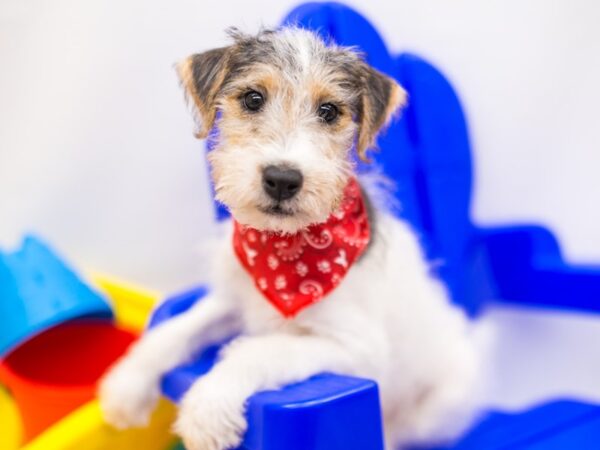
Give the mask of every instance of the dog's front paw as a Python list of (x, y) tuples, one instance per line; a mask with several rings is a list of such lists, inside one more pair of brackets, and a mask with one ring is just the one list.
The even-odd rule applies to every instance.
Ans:
[(227, 385), (223, 383), (215, 383), (207, 378), (197, 382), (184, 397), (174, 429), (182, 438), (187, 450), (224, 450), (238, 447), (242, 440), (243, 435), (247, 427), (244, 411), (245, 397), (236, 394), (235, 385)]
[(149, 422), (150, 416), (160, 396), (158, 382), (143, 370), (127, 360), (123, 360), (111, 369), (100, 382), (99, 391), (100, 405), (105, 421), (119, 429), (146, 426)]

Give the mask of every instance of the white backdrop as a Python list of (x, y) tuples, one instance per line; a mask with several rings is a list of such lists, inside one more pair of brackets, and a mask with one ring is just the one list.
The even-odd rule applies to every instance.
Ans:
[[(1, 0), (0, 5), (0, 246), (13, 246), (24, 231), (35, 231), (47, 238), (80, 267), (98, 269), (163, 290), (177, 289), (201, 279), (204, 264), (196, 250), (202, 239), (214, 233), (202, 143), (192, 137), (193, 124), (184, 104), (171, 64), (190, 53), (225, 44), (223, 29), (234, 24), (250, 31), (262, 24), (275, 25), (297, 1), (256, 0), (219, 2), (138, 0), (121, 1), (29, 0)], [(372, 0), (366, 5), (350, 0), (378, 26), (393, 51), (409, 50), (422, 55), (441, 68), (459, 91), (469, 118), (474, 152), (477, 187), (472, 210), (474, 219), (481, 224), (534, 220), (551, 226), (561, 239), (568, 260), (600, 262), (600, 180), (600, 124), (598, 109), (600, 102), (600, 3), (593, 0), (498, 0), (482, 2), (475, 0)]]

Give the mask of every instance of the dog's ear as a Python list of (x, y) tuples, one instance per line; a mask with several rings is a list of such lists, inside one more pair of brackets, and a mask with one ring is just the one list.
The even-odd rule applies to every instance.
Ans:
[(217, 96), (224, 82), (228, 69), (232, 46), (214, 49), (200, 54), (195, 54), (176, 65), (179, 77), (187, 98), (195, 108), (198, 130), (195, 137), (206, 138), (214, 123), (216, 115), (216, 102)]
[(375, 138), (382, 127), (388, 124), (393, 116), (407, 102), (407, 92), (393, 79), (364, 63), (361, 80), (362, 90), (359, 106), (358, 119), (359, 128), (356, 145), (357, 153), (361, 160), (368, 162), (367, 150), (375, 145)]

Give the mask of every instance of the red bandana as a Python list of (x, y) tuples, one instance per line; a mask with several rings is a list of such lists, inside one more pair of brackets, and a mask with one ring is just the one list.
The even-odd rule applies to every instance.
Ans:
[(310, 226), (306, 229), (292, 235), (263, 232), (241, 225), (234, 220), (233, 246), (238, 259), (252, 277), (257, 287), (272, 305), (276, 307), (285, 317), (292, 317), (302, 309), (320, 300), (336, 287), (365, 249), (370, 239), (370, 230), (367, 212), (358, 182), (352, 177), (344, 191), (344, 198), (338, 211), (331, 215), (326, 222)]

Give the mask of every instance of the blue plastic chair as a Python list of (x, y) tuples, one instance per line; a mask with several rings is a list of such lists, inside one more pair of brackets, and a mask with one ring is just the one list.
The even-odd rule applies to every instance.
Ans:
[[(370, 64), (397, 79), (409, 92), (410, 102), (402, 116), (378, 141), (380, 151), (374, 155), (375, 162), (397, 185), (396, 196), (402, 206), (398, 216), (409, 222), (419, 234), (427, 257), (436, 263), (433, 270), (446, 284), (453, 302), (475, 317), (490, 299), (549, 307), (593, 311), (600, 311), (600, 267), (573, 267), (564, 263), (556, 240), (548, 230), (539, 226), (509, 226), (481, 229), (472, 224), (469, 213), (472, 179), (471, 151), (464, 114), (453, 88), (438, 70), (418, 56), (405, 53), (393, 58), (374, 27), (355, 11), (339, 3), (307, 3), (293, 10), (284, 21), (312, 29), (344, 45), (356, 45), (364, 51)], [(324, 374), (278, 391), (258, 393), (248, 403), (249, 429), (241, 448), (249, 450), (383, 450), (377, 387), (372, 381), (328, 374)], [(552, 446), (563, 439), (580, 449), (597, 448), (584, 439), (600, 439), (600, 407), (565, 401), (544, 405), (520, 415), (493, 413), (451, 448), (467, 450), (502, 448), (568, 448)], [(207, 349), (195, 361), (177, 368), (164, 377), (162, 387), (166, 396), (177, 402), (196, 378), (209, 370), (217, 356), (218, 346)], [(201, 287), (168, 299), (154, 314), (151, 327), (187, 309), (207, 291)], [(216, 205), (219, 219), (228, 216), (222, 206)], [(368, 169), (359, 162), (359, 171)]]

